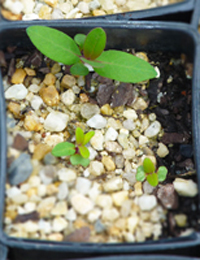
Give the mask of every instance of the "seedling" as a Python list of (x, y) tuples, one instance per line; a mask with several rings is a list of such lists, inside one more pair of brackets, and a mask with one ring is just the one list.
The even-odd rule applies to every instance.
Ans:
[(29, 26), (26, 31), (29, 37), (32, 42), (41, 53), (53, 60), (67, 65), (71, 65), (70, 72), (74, 75), (79, 75), (86, 76), (89, 72), (87, 64), (88, 65), (92, 66), (95, 72), (102, 76), (123, 82), (136, 83), (156, 77), (157, 74), (154, 68), (147, 62), (131, 54), (122, 51), (114, 50), (110, 50), (104, 51), (107, 37), (105, 31), (99, 27), (92, 30), (86, 35), (80, 34), (75, 35), (74, 39), (59, 30), (43, 26)]
[(155, 187), (156, 186), (157, 186), (159, 182), (161, 182), (165, 180), (168, 172), (167, 168), (164, 166), (160, 166), (157, 171), (156, 173), (155, 168), (155, 167), (152, 161), (147, 157), (146, 157), (143, 162), (143, 165), (138, 167), (137, 170), (136, 177), (137, 181), (141, 181), (141, 182), (145, 180), (145, 178), (146, 178), (149, 184)]
[(53, 148), (52, 153), (53, 155), (57, 157), (66, 156), (70, 156), (70, 161), (72, 165), (81, 165), (85, 167), (87, 167), (88, 166), (90, 162), (89, 157), (90, 154), (88, 148), (85, 146), (90, 140), (94, 135), (96, 133), (93, 131), (91, 131), (85, 134), (84, 134), (83, 130), (79, 127), (75, 129), (77, 130), (76, 131), (75, 135), (76, 139), (76, 144), (75, 144), (68, 142), (63, 142), (58, 144)]

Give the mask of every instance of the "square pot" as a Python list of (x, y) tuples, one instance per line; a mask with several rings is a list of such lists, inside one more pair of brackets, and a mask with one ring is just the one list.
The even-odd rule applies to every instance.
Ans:
[[(150, 19), (168, 21), (168, 20), (173, 21), (175, 21), (190, 22), (190, 18), (193, 11), (194, 7), (195, 0), (184, 0), (181, 2), (164, 6), (141, 10), (137, 11), (133, 11), (127, 12), (108, 15), (104, 15), (85, 18), (88, 19), (96, 19), (115, 20), (127, 20)], [(1, 15), (1, 19), (4, 20), (11, 21), (12, 17), (8, 20)]]
[[(90, 20), (80, 21), (76, 21), (70, 22), (57, 22), (55, 27), (54, 22), (35, 22), (34, 24), (44, 25), (54, 27), (72, 36), (78, 33), (86, 33), (94, 27), (98, 27), (100, 22), (102, 28), (104, 28), (108, 35), (107, 48), (114, 48), (119, 49), (130, 48), (134, 48), (141, 51), (156, 51), (180, 53), (185, 53), (191, 62), (194, 63), (194, 70), (192, 84), (193, 112), (193, 145), (198, 181), (198, 186), (200, 190), (200, 165), (198, 160), (198, 156), (200, 147), (198, 137), (200, 133), (199, 122), (200, 95), (199, 94), (199, 74), (196, 72), (200, 65), (199, 52), (199, 38), (196, 31), (189, 25), (172, 23), (156, 22), (131, 22), (127, 23), (123, 22), (114, 21), (93, 21), (93, 24)], [(143, 253), (156, 253), (190, 255), (197, 255), (196, 247), (200, 242), (199, 238), (200, 234), (195, 232), (188, 236), (155, 241), (150, 241), (142, 243), (118, 243), (120, 244), (90, 243), (55, 242), (9, 237), (3, 232), (3, 218), (4, 207), (3, 202), (0, 206), (0, 240), (4, 245), (8, 246), (13, 260), (28, 259), (32, 260), (38, 258), (38, 254), (42, 259), (55, 260), (59, 260), (77, 257), (100, 255)], [(4, 24), (0, 29), (0, 49), (5, 49), (8, 45), (33, 48), (26, 34), (25, 29), (33, 23), (29, 22), (23, 23), (17, 21), (15, 24), (11, 23)], [(2, 82), (1, 81), (0, 92), (0, 113), (1, 117), (0, 124), (0, 170), (1, 174), (0, 179), (0, 195), (1, 201), (4, 201), (5, 196), (6, 166), (6, 128), (5, 105)]]

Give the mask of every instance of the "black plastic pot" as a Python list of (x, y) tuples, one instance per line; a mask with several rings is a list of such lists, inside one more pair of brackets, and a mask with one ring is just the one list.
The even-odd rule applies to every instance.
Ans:
[[(113, 20), (140, 20), (149, 19), (153, 20), (172, 21), (176, 21), (185, 22), (189, 23), (190, 21), (191, 16), (194, 9), (195, 1), (197, 0), (183, 0), (182, 2), (168, 5), (166, 6), (159, 7), (137, 11), (134, 11), (116, 14), (95, 17), (91, 17), (88, 19), (100, 20), (98, 19)], [(5, 20), (2, 16), (1, 19)], [(87, 19), (89, 18), (85, 18), (83, 19)]]
[(3, 260), (7, 260), (7, 248), (6, 247), (1, 245), (0, 248), (0, 259)]
[[(170, 260), (168, 259), (175, 260), (199, 260), (200, 258), (187, 257), (170, 255), (166, 256), (167, 255), (139, 255), (131, 256), (133, 255), (130, 255), (126, 256), (107, 256), (103, 257), (85, 258), (80, 258), (75, 260)], [(69, 258), (68, 260), (70, 260)]]
[[(200, 165), (198, 157), (200, 153), (199, 137), (200, 135), (200, 119), (199, 115), (200, 107), (200, 75), (198, 72), (200, 65), (200, 53), (199, 38), (197, 32), (190, 25), (178, 23), (150, 22), (138, 22), (106, 21), (93, 21), (92, 24), (90, 20), (76, 21), (70, 22), (65, 22), (61, 21), (56, 23), (42, 21), (34, 23), (55, 27), (67, 33), (72, 36), (78, 33), (86, 33), (91, 29), (100, 25), (104, 28), (108, 36), (108, 41), (107, 48), (134, 48), (141, 51), (157, 51), (181, 53), (185, 53), (194, 65), (194, 74), (192, 82), (193, 100), (193, 137), (194, 141), (193, 145), (196, 162), (196, 166), (198, 178), (198, 186), (200, 190)], [(197, 256), (198, 252), (197, 244), (200, 245), (200, 233), (196, 232), (189, 236), (178, 238), (172, 238), (156, 241), (150, 241), (143, 243), (96, 244), (90, 243), (54, 242), (13, 238), (6, 235), (3, 230), (3, 216), (4, 206), (2, 202), (0, 205), (0, 242), (9, 247), (10, 254), (13, 260), (27, 259), (31, 260), (40, 258), (44, 260), (61, 260), (78, 257), (80, 258), (92, 256), (135, 254), (153, 254), (153, 253)], [(2, 23), (0, 30), (0, 49), (4, 49), (9, 45), (20, 46), (29, 49), (33, 47), (30, 42), (25, 32), (26, 27), (32, 24), (31, 22), (16, 22), (14, 23)], [(0, 179), (0, 200), (4, 201), (6, 174), (6, 129), (5, 106), (2, 83), (2, 79), (0, 78), (1, 82), (0, 89), (0, 148), (0, 170), (1, 174)], [(151, 259), (159, 259), (155, 257)]]

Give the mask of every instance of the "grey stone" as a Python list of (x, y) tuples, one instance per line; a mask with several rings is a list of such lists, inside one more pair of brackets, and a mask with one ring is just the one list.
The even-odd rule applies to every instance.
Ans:
[(15, 160), (14, 160), (8, 170), (8, 179), (10, 184), (13, 185), (17, 185), (23, 182), (27, 179), (28, 179), (31, 174), (33, 170), (33, 167), (31, 163), (31, 159), (30, 155), (26, 154), (27, 153), (23, 153)]

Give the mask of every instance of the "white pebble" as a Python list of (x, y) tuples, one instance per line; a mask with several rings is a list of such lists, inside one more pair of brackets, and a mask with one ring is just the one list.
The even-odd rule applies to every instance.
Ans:
[(54, 216), (66, 215), (68, 210), (67, 205), (68, 204), (64, 201), (60, 201), (56, 203), (54, 207), (51, 211), (51, 214)]
[(76, 179), (76, 175), (77, 175), (75, 171), (71, 169), (65, 168), (60, 169), (57, 173), (59, 178), (59, 180), (69, 182), (74, 181)]
[(151, 138), (155, 136), (157, 136), (161, 129), (161, 125), (159, 121), (154, 121), (145, 131), (145, 133), (144, 133), (146, 137)]
[(70, 221), (75, 221), (77, 217), (75, 210), (72, 208), (70, 208), (65, 216), (66, 219)]
[(79, 194), (80, 193), (84, 195), (86, 195), (88, 192), (91, 186), (92, 182), (88, 179), (82, 177), (78, 177), (76, 181), (76, 185), (75, 187)]
[(82, 1), (78, 3), (80, 4), (77, 5), (77, 9), (78, 7), (83, 14), (87, 14), (91, 11), (89, 11), (89, 7), (88, 3)]
[(17, 15), (21, 13), (24, 7), (22, 3), (19, 1), (6, 0), (4, 3), (4, 7), (10, 10), (12, 13)]
[(29, 220), (23, 224), (25, 231), (29, 233), (34, 233), (38, 231), (39, 230), (39, 226), (38, 223), (34, 222), (30, 220)]
[(22, 84), (17, 84), (13, 85), (6, 90), (5, 94), (5, 98), (8, 99), (12, 99), (21, 100), (25, 98), (28, 93), (28, 91), (26, 87), (21, 83)]
[(176, 178), (174, 182), (173, 181), (174, 188), (179, 195), (182, 196), (189, 197), (193, 197), (197, 195), (198, 193), (198, 188), (196, 183), (192, 180), (191, 179), (187, 180), (180, 178)]
[(100, 8), (100, 4), (98, 0), (92, 0), (89, 4), (89, 9), (92, 11), (96, 9)]
[(63, 200), (67, 198), (69, 192), (67, 183), (65, 182), (64, 182), (60, 184), (58, 188), (58, 195), (57, 196), (59, 200)]
[(103, 221), (107, 221), (111, 222), (117, 220), (115, 219), (119, 218), (119, 214), (120, 215), (116, 208), (111, 208), (107, 209), (107, 208), (103, 210), (102, 215), (102, 219)]
[(102, 211), (100, 209), (96, 208), (94, 208), (94, 209), (90, 211), (88, 215), (88, 219), (90, 223), (93, 223), (98, 220), (102, 213)]
[(68, 90), (63, 93), (62, 93), (61, 97), (61, 101), (67, 106), (69, 106), (73, 104), (74, 102), (76, 97), (72, 89), (70, 89)]
[(140, 196), (138, 200), (139, 206), (140, 207), (142, 211), (149, 211), (153, 209), (157, 204), (157, 201), (155, 196), (153, 195), (147, 195), (145, 194), (141, 196), (141, 198)]
[(43, 101), (41, 97), (34, 95), (34, 96), (31, 100), (31, 106), (34, 110), (38, 110), (43, 103)]
[(68, 223), (63, 217), (58, 217), (54, 219), (52, 225), (52, 227), (53, 231), (58, 232), (60, 232), (63, 231), (66, 227), (67, 229)]
[(86, 122), (88, 126), (89, 126), (96, 129), (101, 129), (105, 127), (107, 123), (107, 120), (102, 116), (98, 114), (97, 114), (92, 117)]
[(65, 129), (67, 125), (69, 118), (69, 116), (67, 114), (55, 111), (50, 113), (49, 114), (46, 118), (44, 122), (44, 128), (47, 130), (52, 131), (59, 132)]
[(116, 140), (118, 136), (118, 132), (112, 127), (109, 127), (105, 134), (105, 141), (115, 141)]
[(162, 158), (166, 157), (169, 153), (169, 151), (166, 145), (162, 143), (160, 143), (158, 144), (157, 155)]
[(121, 177), (113, 177), (113, 178), (107, 181), (104, 185), (104, 190), (107, 192), (121, 190), (123, 186), (123, 182)]
[(129, 232), (133, 234), (135, 231), (139, 222), (139, 217), (137, 216), (132, 216), (128, 218), (127, 221), (127, 228)]
[(52, 230), (51, 225), (49, 221), (45, 221), (44, 219), (40, 219), (38, 223), (39, 227), (39, 231), (40, 230), (46, 234), (52, 233), (51, 232)]
[(95, 150), (99, 151), (103, 150), (104, 137), (100, 130), (96, 130), (95, 133), (95, 135), (91, 138), (90, 143)]

